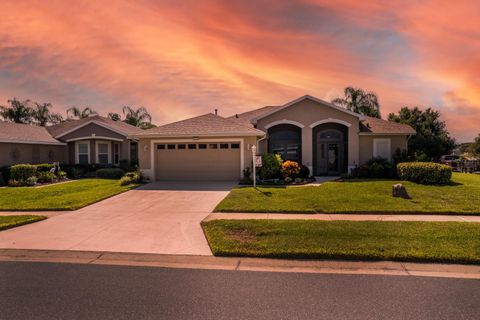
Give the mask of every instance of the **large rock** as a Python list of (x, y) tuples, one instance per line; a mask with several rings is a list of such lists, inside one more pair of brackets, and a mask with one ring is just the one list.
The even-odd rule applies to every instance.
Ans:
[(392, 186), (392, 196), (395, 197), (400, 197), (406, 199), (411, 199), (404, 185), (402, 184), (396, 184)]

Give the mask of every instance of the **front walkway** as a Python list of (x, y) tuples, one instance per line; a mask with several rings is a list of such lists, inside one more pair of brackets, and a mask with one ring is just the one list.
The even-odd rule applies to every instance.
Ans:
[[(233, 186), (234, 182), (164, 182), (149, 184), (75, 211), (49, 214), (50, 219), (0, 232), (0, 248), (23, 249), (69, 250), (107, 251), (147, 253), (212, 255), (204, 235), (200, 223), (228, 193)], [(8, 212), (17, 215), (25, 214), (40, 215), (43, 212)]]
[(204, 221), (227, 219), (225, 220), (241, 220), (250, 219), (257, 220), (261, 219), (272, 220), (319, 220), (330, 221), (339, 220), (362, 221), (436, 221), (467, 222), (480, 223), (480, 216), (456, 215), (406, 215), (368, 214), (297, 214), (275, 213), (211, 213)]

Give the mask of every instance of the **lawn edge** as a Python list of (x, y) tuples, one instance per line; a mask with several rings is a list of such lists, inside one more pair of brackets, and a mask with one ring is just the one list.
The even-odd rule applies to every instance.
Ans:
[[(31, 219), (17, 223), (12, 225), (4, 226), (0, 226), (0, 231), (2, 231), (14, 228), (25, 225), (41, 221), (48, 219), (48, 217), (41, 215), (19, 215), (16, 217), (21, 216), (30, 216), (33, 218)], [(7, 217), (11, 217), (13, 216), (9, 216)], [(1, 217), (1, 212), (0, 215)]]

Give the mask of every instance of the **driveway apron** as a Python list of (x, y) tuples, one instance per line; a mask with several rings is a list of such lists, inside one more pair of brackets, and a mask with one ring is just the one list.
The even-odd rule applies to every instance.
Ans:
[(233, 186), (234, 182), (157, 182), (140, 187), (78, 210), (52, 217), (44, 221), (0, 232), (0, 248), (103, 251), (172, 254), (212, 255), (201, 228), (200, 223), (228, 193)]

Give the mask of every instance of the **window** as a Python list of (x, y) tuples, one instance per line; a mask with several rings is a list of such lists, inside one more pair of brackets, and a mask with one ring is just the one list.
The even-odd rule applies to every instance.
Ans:
[(373, 156), (376, 157), (381, 157), (386, 159), (391, 160), (391, 143), (390, 139), (374, 139), (373, 142)]
[(114, 158), (113, 163), (116, 165), (120, 164), (119, 163), (120, 149), (120, 145), (118, 143), (114, 143), (113, 160)]
[(138, 143), (135, 141), (130, 141), (130, 160), (132, 164), (138, 164)]
[(220, 144), (220, 149), (228, 149), (228, 144), (224, 143), (225, 144)]
[(209, 144), (209, 149), (217, 149), (218, 147), (218, 145), (216, 144)]
[(240, 148), (240, 144), (236, 143), (232, 143), (231, 145), (231, 149), (239, 149)]
[(168, 144), (167, 146), (167, 150), (168, 149), (170, 150), (175, 149), (175, 144)]
[(76, 147), (77, 145), (77, 157), (76, 162), (79, 164), (89, 164), (90, 162), (90, 143), (91, 142), (88, 141), (84, 142), (77, 142)]
[(160, 150), (164, 150), (165, 149), (165, 145), (163, 144), (159, 144), (161, 145), (157, 145), (157, 149)]
[(268, 149), (270, 153), (280, 154), (283, 160), (291, 160), (301, 162), (301, 128), (294, 125), (288, 124), (281, 124), (272, 127), (268, 129), (268, 134), (269, 138), (268, 143)]
[(177, 148), (180, 149), (186, 149), (186, 145), (184, 144), (178, 144)]
[(206, 149), (207, 148), (207, 144), (199, 144), (198, 147), (199, 145), (199, 149)]
[(110, 163), (110, 154), (109, 156), (110, 143), (108, 142), (101, 142), (97, 141), (96, 143), (97, 159), (97, 163), (102, 164), (106, 164)]
[(188, 149), (196, 149), (196, 144), (188, 144)]

